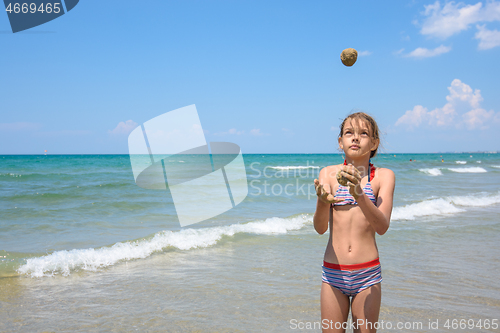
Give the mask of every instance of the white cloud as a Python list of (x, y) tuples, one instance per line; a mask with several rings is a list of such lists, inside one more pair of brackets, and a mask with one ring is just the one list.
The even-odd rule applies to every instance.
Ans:
[(229, 130), (229, 134), (233, 134), (240, 135), (244, 133), (244, 131), (238, 131), (234, 128), (233, 128)]
[[(468, 29), (471, 25), (483, 22), (489, 22), (500, 21), (500, 1), (489, 1), (484, 5), (480, 2), (473, 4), (466, 5), (462, 3), (446, 2), (442, 7), (438, 0), (433, 4), (424, 6), (426, 10), (422, 13), (425, 17), (421, 25), (421, 34), (442, 39), (445, 39)], [(500, 45), (500, 33), (496, 30), (488, 30), (484, 25), (475, 25), (478, 30), (474, 37), (480, 41), (478, 48), (481, 50), (489, 49)]]
[(452, 81), (451, 85), (448, 89), (450, 93), (446, 98), (448, 102), (456, 105), (459, 101), (468, 103), (472, 108), (478, 108), (483, 99), (481, 95), (480, 90), (476, 89), (474, 92), (470, 86), (462, 82), (458, 78)]
[(468, 129), (474, 129), (476, 128), (485, 129), (489, 127), (487, 125), (483, 126), (483, 124), (486, 124), (491, 121), (495, 119), (495, 113), (493, 110), (487, 111), (483, 109), (479, 108), (478, 109), (474, 109), (466, 113), (462, 117), (464, 122)]
[(443, 126), (447, 126), (452, 125), (457, 114), (455, 107), (453, 103), (447, 103), (441, 108), (437, 108), (433, 110), (428, 113), (428, 120), (430, 125)]
[(236, 128), (232, 128), (225, 132), (218, 132), (213, 134), (217, 136), (234, 135), (241, 135), (245, 133), (245, 131), (244, 130), (240, 131), (239, 132)]
[[(244, 130), (239, 131), (235, 128), (232, 128), (227, 131), (214, 133), (213, 135), (217, 136), (234, 135), (242, 135), (246, 133)], [(269, 134), (261, 132), (261, 130), (259, 129), (253, 129), (249, 131), (249, 134), (255, 136), (264, 136), (269, 135)], [(289, 133), (294, 133), (292, 131), (286, 128), (282, 128), (282, 131)]]
[(454, 126), (458, 128), (464, 125), (470, 130), (478, 128), (483, 129), (488, 127), (491, 121), (496, 121), (500, 122), (500, 113), (495, 113), (493, 110), (487, 111), (481, 108), (481, 103), (483, 100), (479, 89), (474, 90), (468, 85), (462, 82), (458, 79), (454, 79), (448, 89), (450, 94), (446, 96), (447, 103), (443, 107), (435, 109), (431, 111), (421, 105), (417, 105), (411, 110), (406, 111), (396, 122), (395, 126), (404, 125), (409, 128), (418, 127), (421, 125), (427, 125), (437, 127), (445, 127)]
[(475, 34), (475, 38), (479, 40), (480, 41), (478, 47), (478, 49), (483, 50), (485, 50), (500, 46), (500, 32), (497, 30), (489, 30), (484, 26), (486, 25), (479, 26), (481, 25), (477, 25), (478, 32)]
[(405, 57), (424, 58), (432, 57), (449, 52), (451, 49), (451, 47), (443, 46), (445, 45), (440, 45), (440, 46), (432, 50), (430, 50), (426, 48), (418, 48), (406, 55), (405, 56)]
[(260, 131), (262, 130), (258, 129), (253, 129), (250, 131), (250, 135), (251, 134), (255, 136), (259, 136), (268, 135), (266, 134)]
[(393, 52), (394, 55), (399, 55), (403, 53), (405, 49), (403, 48), (402, 48), (397, 51)]
[(406, 125), (410, 128), (414, 127), (418, 127), (421, 123), (427, 120), (428, 116), (427, 108), (424, 107), (420, 105), (418, 105), (413, 108), (413, 110), (407, 110), (403, 116), (398, 119), (395, 125), (397, 125), (396, 126), (405, 124)]
[(372, 52), (370, 51), (360, 51), (362, 52), (358, 52), (358, 56), (368, 56), (372, 54)]
[(464, 30), (468, 29), (469, 25), (484, 20), (484, 8), (483, 10), (481, 1), (474, 5), (469, 5), (465, 6), (461, 3), (447, 2), (442, 8), (439, 1), (437, 1), (433, 4), (424, 6), (425, 10), (423, 14), (426, 18), (422, 25), (421, 34), (445, 39)]
[(120, 135), (124, 134), (127, 135), (134, 129), (138, 126), (138, 124), (131, 120), (129, 120), (125, 122), (119, 122), (117, 126), (112, 130), (108, 130), (108, 133), (115, 135)]

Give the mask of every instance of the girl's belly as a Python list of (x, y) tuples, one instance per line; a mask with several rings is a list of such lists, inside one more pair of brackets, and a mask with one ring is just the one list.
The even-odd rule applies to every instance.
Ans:
[(375, 239), (375, 232), (362, 213), (360, 207), (354, 206), (349, 209), (335, 210), (332, 213), (332, 219), (329, 224), (330, 228), (330, 235), (328, 244), (325, 253), (324, 260), (331, 263), (344, 264), (355, 264), (370, 261), (378, 257), (378, 251)]

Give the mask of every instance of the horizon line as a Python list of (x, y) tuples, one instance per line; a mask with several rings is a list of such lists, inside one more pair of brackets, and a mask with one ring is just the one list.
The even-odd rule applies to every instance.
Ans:
[[(15, 154), (1, 154), (0, 152), (0, 156), (102, 156), (117, 155), (115, 156), (124, 155), (131, 155), (127, 153), (56, 153), (52, 154), (48, 153), (36, 154), (29, 154), (25, 153)], [(381, 155), (412, 154), (416, 155), (421, 154), (482, 154), (498, 154), (500, 151), (462, 151), (460, 152), (456, 151), (452, 152), (448, 151), (446, 152), (420, 152), (416, 153), (410, 152), (399, 152), (381, 153), (377, 153), (377, 156)], [(304, 155), (342, 155), (342, 153), (241, 153), (244, 155)], [(171, 154), (174, 155), (193, 155), (191, 154)]]

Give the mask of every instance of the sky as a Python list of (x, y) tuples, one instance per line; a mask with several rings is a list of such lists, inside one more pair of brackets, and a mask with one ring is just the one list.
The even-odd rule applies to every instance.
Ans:
[[(68, 13), (52, 21), (22, 32), (12, 33), (6, 12), (0, 16), (0, 154), (80, 154), (128, 154), (128, 133), (136, 127), (163, 113), (195, 103), (207, 142), (225, 141), (239, 144), (243, 153), (339, 153), (337, 139), (340, 122), (352, 111), (365, 111), (375, 118), (382, 132), (382, 153), (420, 153), (500, 150), (500, 1), (477, 2), (411, 1), (284, 1), (154, 0), (145, 2), (84, 0)], [(360, 56), (353, 67), (345, 67), (340, 60), (340, 52), (347, 48), (355, 48)]]

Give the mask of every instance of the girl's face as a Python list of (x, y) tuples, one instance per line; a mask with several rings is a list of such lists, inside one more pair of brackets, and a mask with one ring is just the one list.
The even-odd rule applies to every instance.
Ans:
[(370, 156), (372, 150), (377, 148), (379, 143), (377, 139), (373, 138), (372, 128), (364, 121), (355, 119), (348, 119), (344, 125), (342, 135), (339, 139), (339, 146), (347, 156), (354, 158), (362, 157), (366, 155)]

